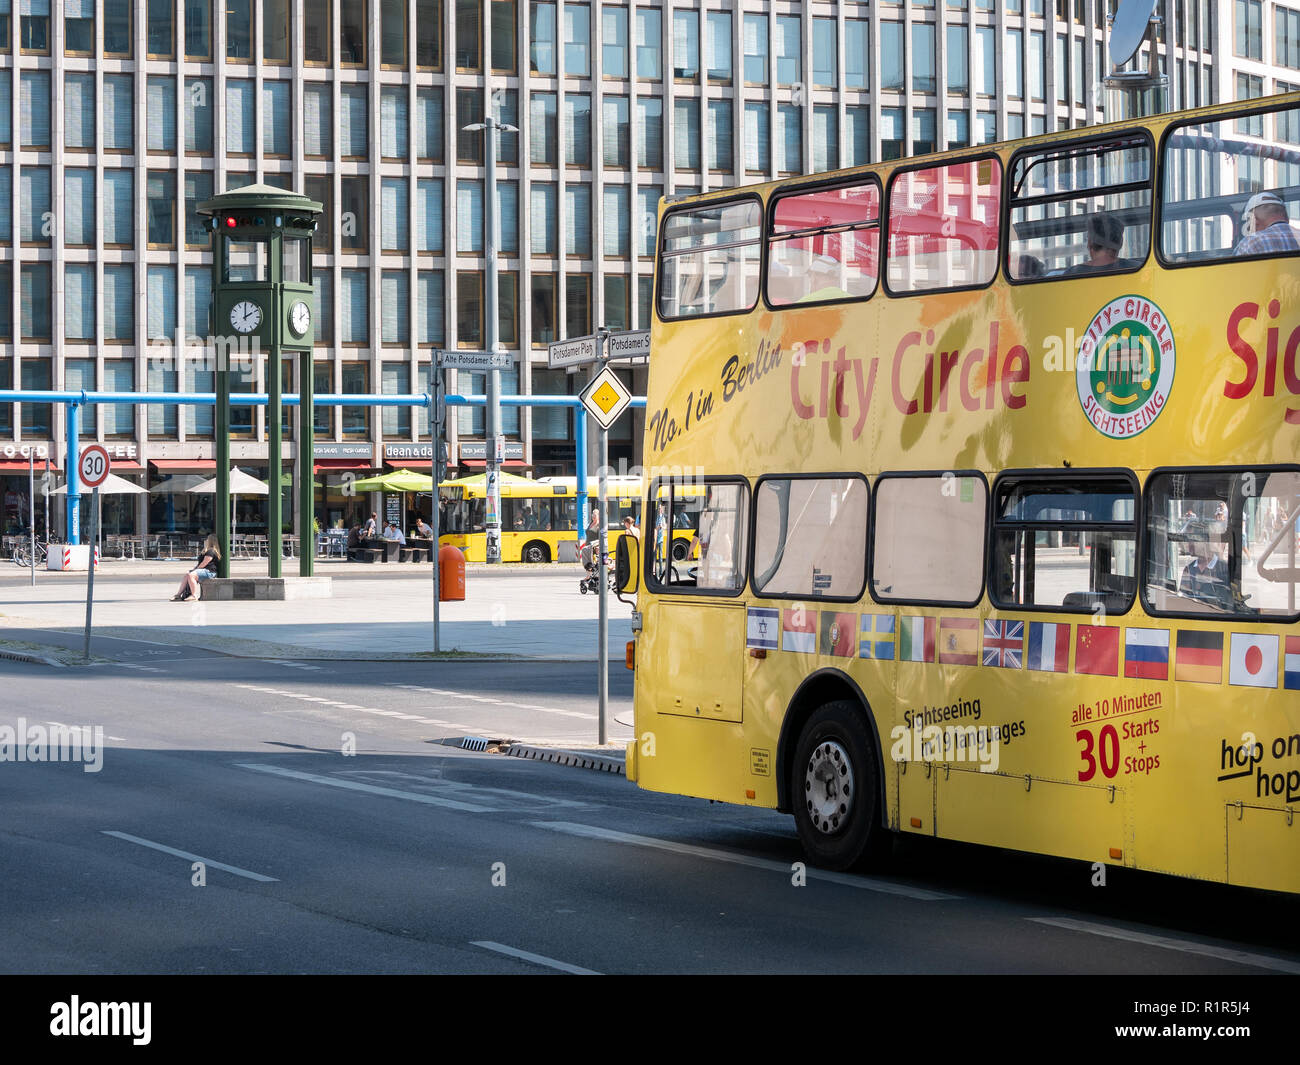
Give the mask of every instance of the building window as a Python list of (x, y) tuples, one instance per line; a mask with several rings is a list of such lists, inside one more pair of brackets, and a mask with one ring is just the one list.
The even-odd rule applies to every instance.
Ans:
[[(370, 368), (368, 364), (356, 361), (346, 361), (341, 364), (341, 385), (343, 394), (367, 394), (370, 390)], [(363, 406), (340, 408), (342, 434), (344, 438), (364, 439), (370, 436), (369, 420), (371, 408)]]
[(592, 334), (591, 276), (571, 273), (566, 275), (565, 288), (565, 321), (567, 337), (578, 337)]
[[(381, 342), (385, 344), (406, 344), (409, 340), (409, 274), (405, 271), (388, 271), (381, 273), (381, 304), (383, 311), (381, 326)], [(404, 386), (400, 391), (408, 391)]]
[(67, 246), (92, 246), (95, 242), (95, 173), (93, 169), (67, 168), (64, 171), (65, 189), (64, 209), (65, 213), (64, 239)]
[(210, 60), (212, 56), (212, 0), (185, 0), (185, 54), (187, 59), (196, 60)]
[(947, 138), (946, 149), (951, 150), (970, 147), (969, 117), (966, 111), (948, 111), (947, 122)]
[(1279, 7), (1274, 8), (1275, 26), (1275, 42), (1274, 63), (1294, 69), (1300, 69), (1300, 11)]
[(484, 223), (483, 184), (482, 180), (460, 179), (457, 183), (457, 252), (461, 254), (482, 254), (484, 247)]
[[(410, 390), (410, 366), (404, 362), (386, 362), (381, 365), (381, 393), (388, 395), (408, 394)], [(386, 437), (409, 438), (411, 432), (410, 407), (381, 407), (381, 430)], [(406, 274), (397, 275), (404, 283), (407, 279)]]
[(108, 264), (103, 267), (103, 286), (104, 338), (110, 341), (131, 342), (134, 338), (134, 267), (130, 264)]
[(591, 207), (591, 185), (586, 183), (576, 184), (565, 184), (566, 208), (565, 252), (567, 256), (588, 259), (592, 257), (591, 232), (592, 228)]
[(316, 320), (313, 325), (317, 345), (331, 345), (334, 340), (334, 288), (332, 271), (322, 270), (314, 272), (313, 280), (316, 308)]
[(106, 245), (123, 247), (130, 246), (133, 242), (133, 171), (126, 169), (107, 169), (102, 172), (104, 241)]
[(769, 76), (768, 71), (768, 51), (769, 21), (767, 15), (744, 14), (743, 19), (744, 50), (743, 69), (745, 83), (751, 85), (767, 85)]
[(946, 34), (947, 91), (951, 94), (966, 96), (969, 92), (968, 41), (968, 28), (963, 25), (948, 25)]
[(50, 7), (49, 0), (27, 0), (20, 6), (20, 46), (23, 52), (48, 55), (50, 50)]
[(365, 175), (341, 178), (340, 223), (342, 238), (342, 251), (364, 253), (368, 251), (368, 179)]
[(407, 44), (406, 35), (407, 5), (406, 0), (380, 0), (380, 63), (387, 68), (405, 69), (407, 65)]
[(366, 0), (340, 0), (340, 63), (350, 66), (365, 66), (367, 62), (366, 51)]
[(626, 330), (631, 328), (630, 307), (630, 276), (623, 274), (606, 274), (604, 280), (604, 326), (612, 330)]
[(734, 168), (733, 143), (733, 113), (731, 100), (708, 100), (708, 114), (709, 128), (707, 165), (710, 170), (730, 174)]
[(481, 271), (459, 271), (456, 278), (457, 288), (457, 341), (460, 348), (481, 349), (483, 344), (483, 315), (484, 311), (483, 290), (483, 275)]
[(442, 271), (421, 271), (417, 276), (417, 342), (421, 344), (441, 345), (445, 343), (445, 292), (444, 275)]
[(870, 108), (865, 105), (852, 105), (845, 108), (847, 156), (844, 162), (844, 166), (860, 166), (870, 162)]
[(979, 95), (990, 97), (996, 95), (996, 31), (994, 27), (979, 25), (976, 29), (975, 48), (976, 90)]
[(175, 337), (177, 325), (177, 300), (175, 267), (150, 264), (147, 269), (147, 335), (149, 339), (170, 339)]
[(443, 91), (441, 87), (426, 87), (417, 89), (415, 138), (417, 158), (423, 161), (441, 162), (444, 154), (444, 136)]
[(636, 102), (638, 112), (637, 151), (637, 164), (639, 168), (659, 171), (663, 169), (663, 101), (660, 97), (638, 96)]
[(1234, 54), (1244, 59), (1262, 60), (1262, 0), (1235, 0)]
[(912, 84), (914, 92), (932, 94), (936, 92), (935, 27), (934, 23), (912, 22)]
[(630, 165), (630, 141), (629, 98), (625, 96), (614, 96), (608, 95), (603, 98), (602, 115), (604, 128), (602, 140), (604, 166), (612, 168), (628, 169)]
[(518, 67), (518, 54), (516, 28), (516, 0), (492, 0), (491, 11), (491, 33), (492, 67), (494, 72), (512, 74), (516, 72)]
[(530, 186), (530, 243), (533, 255), (552, 256), (558, 255), (557, 222), (557, 187), (555, 183), (545, 182), (533, 182)]
[(696, 80), (699, 76), (699, 13), (695, 11), (676, 9), (673, 14), (673, 52), (672, 59), (675, 78), (681, 80)]
[(409, 191), (408, 178), (381, 178), (381, 251), (405, 253), (408, 249)]
[(771, 149), (770, 140), (770, 114), (767, 102), (745, 101), (745, 141), (746, 169), (749, 173), (764, 174), (768, 173)]
[(214, 124), (212, 100), (213, 83), (211, 78), (187, 78), (185, 85), (185, 152), (211, 156), (214, 144)]
[[(556, 285), (557, 275), (532, 272), (530, 276), (531, 292), (531, 341), (534, 346), (545, 346), (560, 338), (556, 335)], [(535, 426), (538, 420), (535, 414), (534, 419)]]
[(635, 10), (636, 26), (636, 73), (638, 79), (655, 81), (662, 80), (661, 45), (661, 13), (659, 9), (638, 6)]
[(604, 228), (603, 239), (603, 254), (611, 258), (630, 258), (630, 190), (628, 186), (620, 184), (607, 184), (603, 189), (604, 205), (602, 220)]
[(443, 0), (416, 0), (416, 58), (417, 66), (424, 69), (441, 70), (443, 65), (442, 8)]
[(777, 151), (777, 165), (779, 174), (795, 174), (803, 172), (802, 151), (801, 109), (791, 104), (777, 104), (777, 123), (776, 139)]
[[(94, 27), (95, 7), (94, 0), (67, 0), (64, 15), (64, 42), (65, 54), (74, 55), (91, 55), (94, 49)], [(153, 15), (151, 2), (151, 26)]]
[(94, 75), (70, 73), (64, 74), (64, 104), (65, 148), (93, 150), (95, 146), (96, 117)]
[(915, 108), (913, 112), (913, 128), (912, 155), (920, 155), (929, 154), (935, 151), (937, 147), (936, 126), (936, 111), (932, 108)]
[(175, 175), (174, 171), (149, 171), (146, 182), (146, 199), (148, 242), (150, 246), (171, 247), (175, 245), (175, 223), (176, 201)]
[[(290, 58), (289, 39), (289, 0), (262, 0), (263, 60), (268, 63), (287, 64)], [(316, 18), (320, 16), (314, 6), (307, 18)]]
[(776, 73), (778, 86), (792, 86), (802, 81), (800, 15), (778, 15), (776, 22)]
[(531, 28), (530, 51), (530, 68), (533, 73), (552, 77), (557, 73), (556, 60), (556, 41), (557, 37), (556, 24), (556, 4), (547, 0), (540, 2), (534, 0), (530, 9)]
[(815, 17), (812, 22), (813, 41), (812, 70), (814, 86), (833, 88), (837, 85), (837, 53), (836, 22), (834, 18)]
[[(96, 375), (96, 360), (92, 359), (66, 359), (64, 363), (64, 388), (73, 391), (93, 391), (97, 390)], [(81, 407), (79, 422), (80, 435), (87, 438), (92, 438), (97, 435), (99, 404), (86, 404)], [(80, 328), (76, 339), (93, 339), (93, 291), (92, 289), (90, 308), (91, 317), (90, 332), (87, 337), (80, 337)], [(68, 276), (70, 280), (73, 276), (70, 269)], [(72, 298), (70, 293), (67, 306)], [(91, 279), (93, 284), (93, 273)]]
[(845, 21), (845, 50), (846, 88), (864, 90), (869, 89), (869, 71), (870, 49), (869, 22), (861, 19), (850, 19)]
[(905, 148), (904, 123), (904, 110), (900, 108), (881, 108), (881, 160), (885, 161), (897, 159), (903, 156)]
[(254, 0), (225, 0), (226, 11), (227, 58), (231, 60), (250, 61), (252, 57), (253, 37), (253, 29), (252, 25)]
[(553, 166), (557, 165), (557, 99), (555, 93), (532, 92), (530, 96), (530, 160), (534, 165)]
[(358, 85), (347, 85), (342, 88), (340, 98), (340, 120), (339, 127), (340, 153), (345, 158), (365, 159), (368, 155), (368, 114), (367, 87), (363, 84)]
[(381, 91), (381, 156), (386, 159), (405, 160), (408, 155), (408, 92), (405, 86), (385, 86)]
[(730, 84), (732, 80), (732, 17), (729, 12), (709, 11), (706, 16), (706, 24), (708, 32), (707, 51), (707, 77), (712, 82)]
[[(72, 342), (89, 342), (95, 339), (95, 269), (94, 264), (67, 264), (65, 271), (64, 335), (66, 340)], [(87, 360), (92, 369), (90, 385), (66, 383), (68, 389), (93, 387), (93, 361)], [(89, 404), (86, 410), (93, 410), (95, 405)]]
[(303, 20), (303, 56), (305, 64), (314, 65), (328, 65), (331, 60), (331, 50), (330, 45), (332, 26), (331, 0), (319, 0), (314, 6), (313, 17)]
[(497, 228), (498, 250), (509, 255), (517, 255), (519, 251), (519, 189), (518, 182), (513, 180), (503, 180), (497, 182)]
[[(21, 435), (25, 438), (51, 437), (53, 431), (52, 404), (27, 403), (20, 406), (22, 414)], [(21, 388), (29, 390), (50, 390), (52, 377), (50, 359), (23, 358), (21, 373)], [(39, 285), (41, 270), (35, 267), (23, 267), (23, 284), (26, 289), (30, 272), (34, 272), (32, 280)], [(44, 265), (44, 280), (48, 285), (49, 275), (48, 265)], [(43, 309), (48, 320), (49, 308), (48, 299)], [(32, 313), (39, 314), (41, 310), (34, 308)]]
[(226, 79), (226, 149), (228, 153), (238, 155), (253, 155), (255, 148), (254, 80), (249, 79)]
[(443, 181), (440, 177), (435, 179), (419, 179), (417, 185), (416, 221), (417, 233), (417, 251), (429, 253), (441, 253), (444, 246), (443, 230), (444, 226)]
[(459, 71), (474, 72), (480, 71), (482, 67), (482, 36), (481, 29), (482, 5), (480, 0), (456, 0), (456, 66)]
[(700, 167), (700, 102), (699, 98), (679, 98), (674, 101), (674, 166), (676, 170), (698, 171)]
[(904, 39), (902, 22), (882, 21), (880, 25), (881, 41), (881, 89), (887, 91), (904, 91)]
[(352, 345), (366, 345), (369, 340), (369, 317), (368, 271), (361, 269), (348, 269), (341, 272), (340, 304), (342, 313), (342, 343)]
[(208, 170), (198, 171), (186, 170), (185, 175), (185, 241), (188, 246), (206, 249), (210, 246), (210, 236), (206, 218), (198, 213), (197, 206), (213, 197), (213, 172)]
[(623, 79), (628, 78), (628, 11), (626, 7), (609, 5), (602, 7), (602, 64), (604, 78)]
[(1007, 39), (1004, 60), (1004, 75), (1003, 86), (1008, 96), (1015, 98), (1022, 98), (1024, 94), (1024, 69), (1022, 49), (1023, 45), (1023, 32), (1018, 29), (1009, 29), (1007, 33)]
[(303, 87), (303, 119), (304, 155), (309, 158), (329, 158), (333, 152), (332, 137), (332, 116), (333, 108), (332, 91), (329, 84), (307, 82)]
[(485, 116), (482, 88), (459, 88), (456, 95), (457, 115), (457, 161), (481, 166), (484, 162), (484, 131), (467, 129), (467, 125), (482, 124)]
[(49, 245), (54, 228), (51, 210), (51, 173), (49, 167), (39, 167), (23, 166), (20, 172), (19, 200), (20, 204), (20, 241), (25, 244)]
[(662, 188), (654, 186), (649, 187), (639, 186), (636, 194), (638, 203), (636, 243), (638, 257), (649, 258), (654, 257), (657, 234), (657, 218), (659, 201), (663, 194)]
[(591, 143), (591, 95), (584, 93), (565, 93), (566, 116), (565, 161), (566, 165), (587, 168), (592, 166)]
[(838, 111), (835, 105), (816, 105), (813, 110), (812, 134), (813, 138), (813, 171), (819, 174), (839, 168), (838, 135)]
[[(20, 142), (23, 147), (48, 149), (51, 145), (50, 130), (51, 73), (45, 70), (30, 70), (22, 72), (20, 86)], [(109, 79), (105, 79), (106, 93)]]
[(262, 84), (263, 98), (263, 153), (269, 156), (287, 157), (291, 151), (291, 112), (290, 107), (291, 83), (287, 81), (264, 80)]
[(563, 4), (565, 27), (564, 45), (565, 65), (565, 74), (572, 77), (590, 77), (590, 5), (585, 3), (569, 3)]

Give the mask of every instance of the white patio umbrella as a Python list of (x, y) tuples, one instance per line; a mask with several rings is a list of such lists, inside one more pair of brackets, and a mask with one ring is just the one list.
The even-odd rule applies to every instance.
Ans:
[[(235, 519), (236, 508), (234, 502), (238, 496), (260, 495), (264, 496), (268, 495), (268, 486), (263, 482), (245, 473), (237, 467), (230, 470), (229, 489), (232, 500), (231, 516), (232, 522), (232, 534), (237, 526)], [(217, 490), (217, 478), (213, 477), (198, 484), (188, 490), (192, 494), (215, 494)]]
[[(147, 490), (143, 487), (109, 472), (104, 482), (99, 487), (100, 495), (135, 494), (146, 494)], [(96, 525), (98, 532), (98, 538), (102, 553), (103, 526), (102, 517), (102, 501), (97, 498), (98, 510), (96, 517)], [(50, 494), (67, 495), (67, 484), (56, 489)], [(89, 491), (83, 487), (83, 495)]]

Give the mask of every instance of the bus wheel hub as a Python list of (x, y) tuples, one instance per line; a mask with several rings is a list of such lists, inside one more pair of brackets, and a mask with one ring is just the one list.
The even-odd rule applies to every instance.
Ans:
[(817, 746), (810, 756), (805, 775), (805, 798), (810, 819), (818, 830), (827, 834), (838, 832), (847, 820), (853, 804), (855, 783), (847, 752), (837, 741), (826, 741)]

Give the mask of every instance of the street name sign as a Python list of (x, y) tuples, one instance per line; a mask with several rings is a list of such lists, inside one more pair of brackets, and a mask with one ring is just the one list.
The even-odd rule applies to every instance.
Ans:
[(631, 400), (631, 394), (611, 369), (605, 367), (591, 381), (581, 395), (582, 404), (603, 429), (608, 429), (627, 407)]
[(557, 369), (585, 364), (597, 361), (600, 357), (601, 349), (601, 340), (597, 335), (583, 337), (551, 343), (548, 347), (548, 368)]
[(650, 353), (650, 334), (648, 330), (611, 332), (608, 338), (607, 357), (612, 360), (633, 359), (646, 359)]
[(439, 350), (437, 354), (437, 368), (442, 369), (453, 369), (480, 372), (495, 370), (508, 370), (512, 364), (512, 359), (508, 352), (497, 352), (462, 350)]

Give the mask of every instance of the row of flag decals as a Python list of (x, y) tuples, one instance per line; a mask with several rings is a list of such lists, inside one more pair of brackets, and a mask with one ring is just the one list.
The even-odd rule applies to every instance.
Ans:
[[(991, 667), (1069, 673), (1072, 645), (1075, 674), (1223, 684), (1225, 669), (1225, 634), (1221, 632), (992, 619), (866, 614), (797, 608), (747, 608), (747, 647), (849, 658)], [(1228, 684), (1245, 686), (1300, 690), (1300, 637), (1232, 631), (1227, 636), (1226, 668)]]

